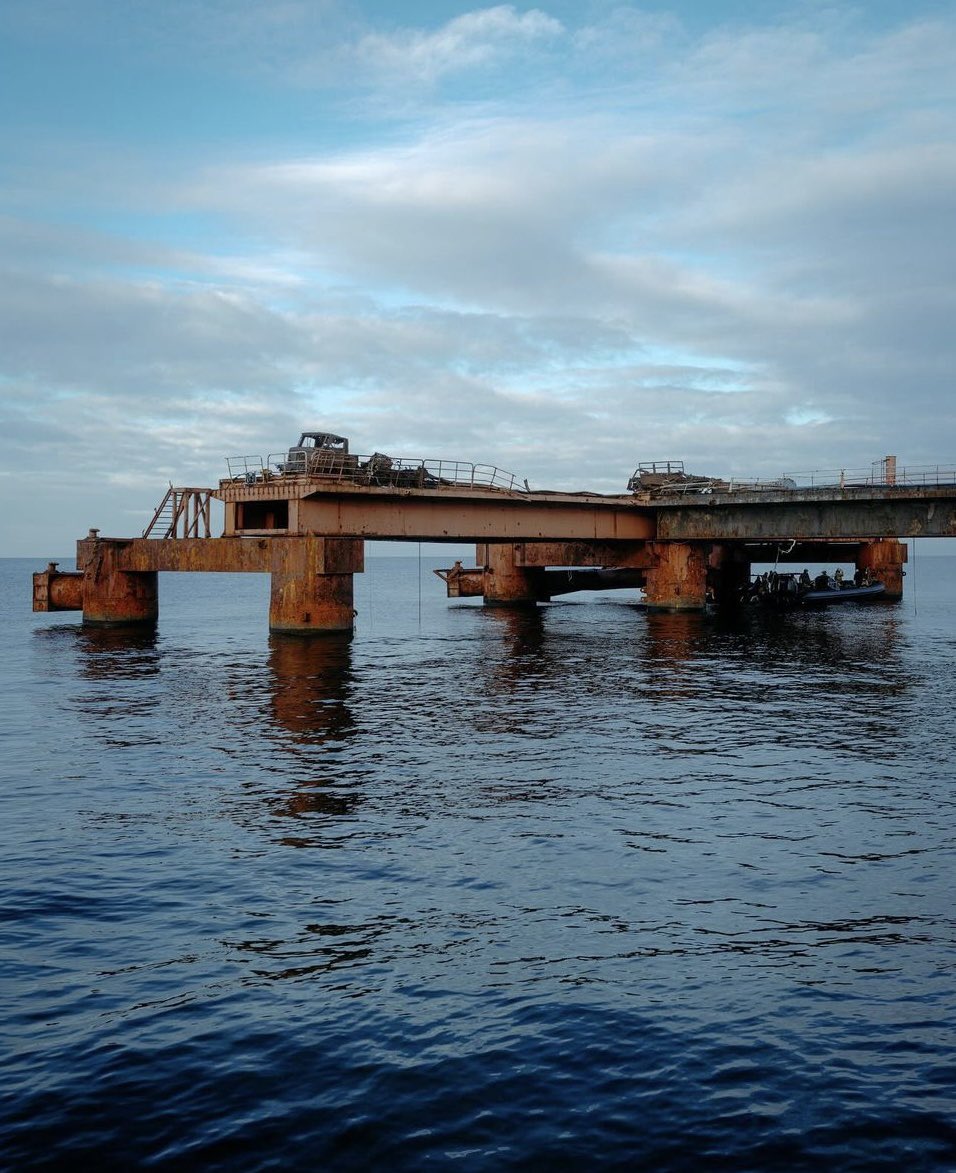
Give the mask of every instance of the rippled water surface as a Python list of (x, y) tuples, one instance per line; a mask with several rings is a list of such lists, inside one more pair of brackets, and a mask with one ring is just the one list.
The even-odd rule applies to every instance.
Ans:
[(956, 1168), (956, 1005), (954, 769), (956, 558), (921, 558), (904, 603), (780, 617), (648, 616), (620, 594), (574, 596), (527, 614), (447, 601), (427, 559), (371, 557), (356, 584), (359, 629), (353, 640), (269, 637), (267, 579), (257, 576), (163, 575), (159, 631), (149, 637), (83, 630), (76, 617), (30, 614), (30, 561), (3, 560), (2, 917), (0, 1162), (10, 1167), (372, 1168), (746, 1170)]

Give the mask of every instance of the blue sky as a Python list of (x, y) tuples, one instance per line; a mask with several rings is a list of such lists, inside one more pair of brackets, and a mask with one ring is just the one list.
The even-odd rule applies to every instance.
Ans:
[(0, 554), (63, 555), (91, 524), (115, 535), (139, 533), (167, 484), (214, 484), (225, 472), (226, 455), (278, 452), (306, 426), (349, 434), (355, 450), (495, 463), (542, 487), (621, 491), (638, 460), (681, 458), (698, 472), (746, 476), (866, 466), (891, 451), (905, 464), (956, 463), (953, 381), (956, 16), (953, 3), (723, 3), (486, 5), (186, 0), (5, 0), (0, 20), (0, 466), (17, 504), (0, 522)]

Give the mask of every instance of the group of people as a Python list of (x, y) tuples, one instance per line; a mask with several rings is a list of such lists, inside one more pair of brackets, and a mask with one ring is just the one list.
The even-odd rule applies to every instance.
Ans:
[(775, 571), (770, 571), (754, 577), (750, 584), (748, 592), (748, 601), (755, 602), (784, 595), (796, 595), (800, 592), (795, 577), (790, 574), (779, 574)]
[[(795, 602), (808, 591), (841, 590), (845, 584), (845, 576), (842, 568), (837, 568), (832, 576), (824, 569), (814, 579), (805, 567), (799, 576), (789, 573), (780, 574), (776, 571), (766, 571), (754, 577), (746, 593), (746, 602)], [(870, 570), (858, 568), (853, 577), (853, 586), (869, 586), (872, 580)]]
[[(838, 590), (843, 589), (845, 582), (845, 576), (842, 568), (837, 568), (832, 577), (825, 570), (812, 579), (805, 567), (799, 578), (801, 590)], [(858, 587), (871, 585), (872, 579), (870, 568), (857, 568), (853, 577), (853, 585)]]

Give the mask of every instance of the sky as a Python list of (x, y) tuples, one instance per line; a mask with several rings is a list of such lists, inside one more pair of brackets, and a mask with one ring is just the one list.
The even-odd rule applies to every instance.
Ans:
[(622, 492), (639, 461), (680, 459), (697, 474), (762, 478), (825, 469), (865, 469), (889, 453), (906, 466), (956, 465), (956, 123), (956, 2), (675, 1), (653, 5), (557, 0), (534, 6), (369, 0), (2, 0), (0, 19), (0, 467), (8, 502), (0, 517), (0, 556), (66, 556), (92, 525), (111, 537), (139, 535), (168, 486), (215, 486), (230, 456), (280, 453), (308, 428), (348, 435), (353, 452), (494, 464), (541, 488)]

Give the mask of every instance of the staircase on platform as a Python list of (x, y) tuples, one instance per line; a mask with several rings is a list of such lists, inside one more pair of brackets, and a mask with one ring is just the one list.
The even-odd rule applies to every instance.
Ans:
[(207, 488), (175, 487), (171, 484), (143, 533), (144, 538), (154, 537), (167, 539), (172, 538), (210, 538), (210, 501), (212, 490)]

